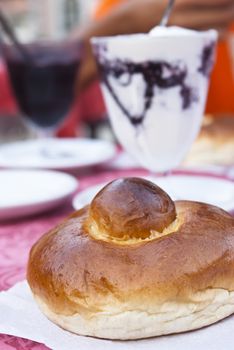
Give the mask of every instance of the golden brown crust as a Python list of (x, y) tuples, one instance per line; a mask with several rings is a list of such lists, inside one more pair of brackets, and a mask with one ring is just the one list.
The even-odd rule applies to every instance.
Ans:
[(207, 123), (202, 127), (198, 140), (204, 138), (209, 140), (217, 144), (230, 143), (228, 142), (234, 143), (234, 117), (230, 116), (221, 116), (223, 117), (219, 117), (213, 118)]
[(170, 301), (180, 302), (189, 302), (196, 292), (214, 288), (226, 289), (230, 291), (234, 291), (234, 218), (219, 208), (205, 204), (186, 201), (175, 202), (177, 214), (181, 224), (177, 231), (150, 241), (140, 241), (133, 245), (121, 245), (92, 238), (87, 231), (84, 223), (88, 220), (89, 206), (75, 213), (60, 225), (41, 238), (34, 246), (31, 251), (28, 266), (27, 278), (33, 293), (46, 303), (53, 312), (65, 315), (71, 315), (78, 313), (86, 317), (91, 317), (93, 313), (105, 310), (105, 306), (123, 304), (127, 302), (137, 309), (141, 303), (148, 304)]
[(190, 152), (185, 160), (185, 164), (190, 165), (206, 165), (210, 164), (225, 165), (230, 165), (234, 163), (234, 117), (226, 116), (218, 117), (214, 118), (210, 116), (205, 118), (204, 119), (204, 123), (197, 139), (193, 145)]
[(149, 181), (139, 178), (126, 178), (114, 181), (103, 188), (96, 196), (91, 203), (89, 213), (89, 221), (94, 221), (100, 231), (107, 232), (109, 236), (120, 238), (128, 237), (131, 238), (145, 238), (150, 236), (152, 231), (156, 231), (161, 232), (175, 220), (176, 214), (174, 202), (171, 199), (162, 189)]

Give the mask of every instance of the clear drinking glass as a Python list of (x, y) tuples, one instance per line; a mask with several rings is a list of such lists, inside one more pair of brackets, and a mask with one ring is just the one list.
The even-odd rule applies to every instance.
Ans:
[(69, 40), (69, 32), (74, 26), (78, 26), (81, 12), (77, 2), (72, 0), (59, 2), (54, 0), (52, 1), (39, 1), (29, 0), (19, 5), (10, 6), (6, 3), (3, 7), (2, 10), (12, 27), (21, 44), (21, 49), (9, 44), (8, 36), (5, 36), (3, 30), (0, 32), (1, 40), (0, 44), (2, 57), (5, 61), (8, 71), (13, 93), (18, 104), (21, 114), (29, 127), (33, 128), (38, 136), (53, 136), (56, 131), (63, 121), (67, 114), (73, 102), (75, 95), (75, 85), (79, 69), (82, 56), (82, 42), (79, 40)]
[(101, 37), (92, 39), (93, 50), (99, 67), (102, 89), (113, 129), (119, 141), (129, 154), (137, 160), (141, 165), (152, 173), (164, 174), (176, 167), (181, 163), (196, 137), (199, 131), (204, 111), (210, 75), (214, 61), (214, 56), (217, 33), (213, 30), (202, 32), (190, 31), (177, 28), (164, 28), (153, 35), (145, 34), (128, 35), (112, 37)]
[(29, 127), (33, 128), (39, 136), (53, 136), (56, 131), (63, 121), (67, 114), (74, 100), (75, 94), (75, 85), (82, 55), (82, 43), (78, 41), (59, 41), (48, 40), (44, 41), (36, 41), (22, 45), (27, 55), (22, 54), (17, 47), (9, 44), (2, 44), (2, 54), (7, 67), (12, 89), (20, 110)]

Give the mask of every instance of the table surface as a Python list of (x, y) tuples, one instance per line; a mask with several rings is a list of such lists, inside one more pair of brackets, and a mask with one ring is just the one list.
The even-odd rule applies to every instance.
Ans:
[[(9, 289), (12, 286), (25, 278), (26, 267), (29, 251), (32, 246), (37, 239), (67, 216), (73, 211), (71, 204), (66, 204), (65, 206), (49, 213), (15, 221), (10, 223), (0, 224), (0, 291)], [(79, 192), (90, 186), (106, 181), (110, 181), (116, 178), (124, 176), (147, 175), (145, 171), (137, 169), (131, 170), (113, 170), (103, 167), (95, 167), (84, 172), (84, 171), (77, 176), (80, 182)], [(42, 350), (49, 349), (45, 346), (28, 340), (5, 335), (0, 335), (0, 350)]]
[[(0, 223), (0, 291), (7, 290), (16, 283), (25, 279), (26, 266), (30, 249), (35, 242), (46, 232), (70, 214), (73, 210), (71, 204), (66, 204), (65, 206), (51, 212), (25, 219), (18, 220), (10, 223)], [(106, 182), (122, 176), (144, 175), (147, 173), (142, 170), (114, 170), (114, 171), (104, 167), (92, 167), (94, 168), (84, 171), (76, 176), (80, 180), (79, 192), (90, 186), (106, 181)], [(0, 334), (0, 350), (11, 350), (15, 349), (20, 350), (42, 350), (49, 349), (45, 346), (28, 340)]]

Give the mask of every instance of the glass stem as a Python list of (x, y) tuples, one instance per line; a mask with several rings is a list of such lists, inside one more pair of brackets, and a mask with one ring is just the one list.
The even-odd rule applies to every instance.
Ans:
[(39, 139), (49, 139), (55, 137), (55, 133), (53, 129), (36, 129), (36, 138)]
[(155, 182), (157, 185), (157, 181), (154, 181), (158, 178), (160, 178), (160, 177), (165, 179), (167, 184), (166, 187), (166, 191), (170, 196), (174, 200), (178, 200), (180, 199), (178, 195), (178, 191), (175, 191), (175, 187), (172, 182), (171, 180), (172, 174), (172, 170), (166, 170), (168, 171), (160, 172), (156, 172), (158, 173), (152, 172), (150, 172), (149, 175), (149, 180), (150, 178), (154, 179), (153, 182)]
[(168, 186), (168, 191), (173, 200), (178, 200), (180, 199), (178, 195), (178, 191), (175, 191), (175, 187), (172, 182), (171, 180), (172, 176), (172, 170), (168, 170), (164, 172), (163, 175), (167, 182)]

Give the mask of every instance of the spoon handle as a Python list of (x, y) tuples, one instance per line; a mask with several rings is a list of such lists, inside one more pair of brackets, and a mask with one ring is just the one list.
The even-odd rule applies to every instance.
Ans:
[(159, 26), (166, 26), (167, 24), (172, 10), (175, 2), (175, 0), (169, 0), (168, 4), (164, 12), (161, 22), (160, 22)]
[(24, 58), (26, 61), (31, 62), (31, 58), (27, 51), (19, 41), (13, 30), (13, 29), (4, 15), (0, 9), (0, 24), (5, 33), (9, 38)]

